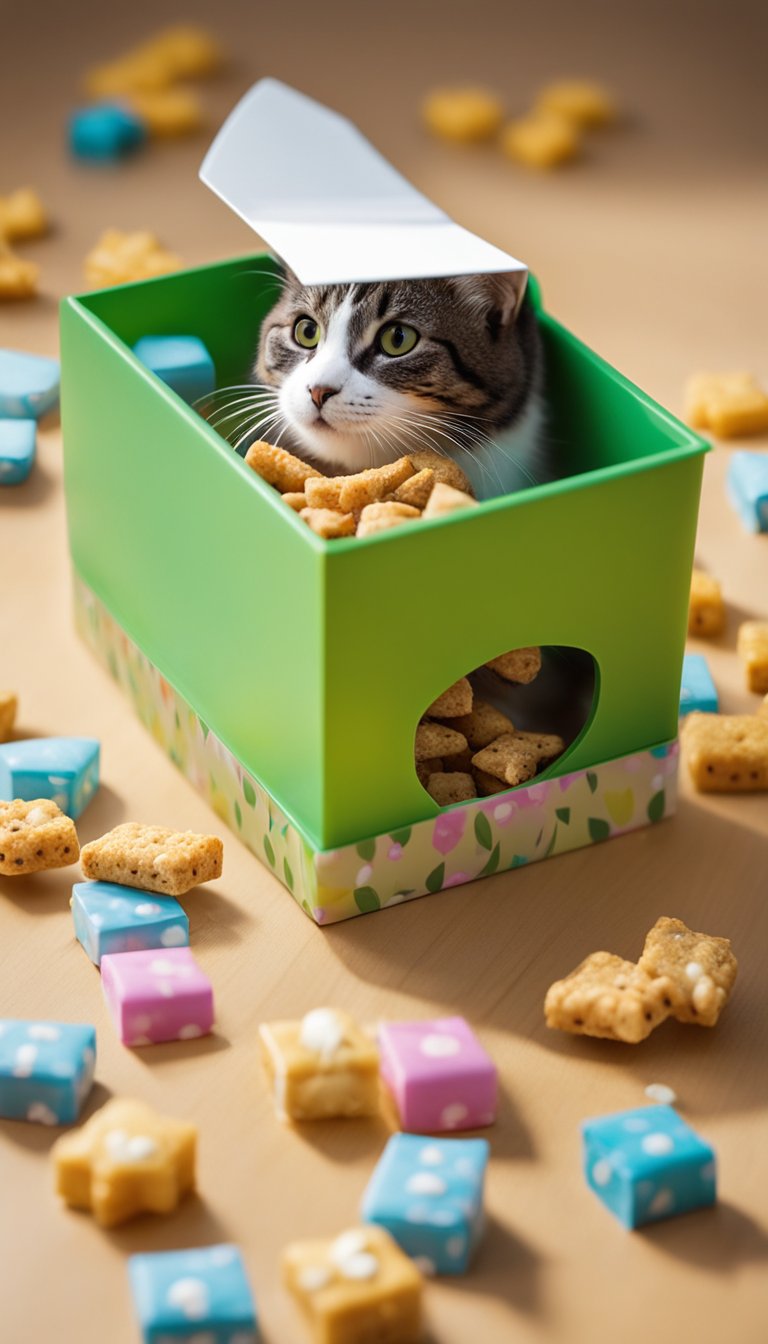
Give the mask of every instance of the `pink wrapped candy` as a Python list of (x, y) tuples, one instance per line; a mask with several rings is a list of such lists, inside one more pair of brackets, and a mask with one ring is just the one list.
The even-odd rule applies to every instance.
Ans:
[(497, 1073), (495, 1065), (462, 1017), (381, 1024), (379, 1031), (382, 1076), (394, 1099), (403, 1129), (418, 1133), (473, 1129), (490, 1125), (495, 1121), (497, 1096)]
[(173, 1040), (188, 1040), (210, 1033), (214, 1018), (212, 985), (186, 946), (169, 949), (154, 949), (104, 955), (101, 961), (102, 985), (109, 1009), (123, 1044), (135, 1046)]

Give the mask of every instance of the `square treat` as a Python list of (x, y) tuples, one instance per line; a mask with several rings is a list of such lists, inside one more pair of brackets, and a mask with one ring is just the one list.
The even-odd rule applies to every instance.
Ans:
[(123, 1043), (129, 1046), (146, 1045), (165, 1041), (194, 1039), (211, 1031), (214, 1019), (213, 993), (211, 983), (199, 967), (187, 946), (167, 949), (116, 953), (103, 956), (101, 962), (102, 986), (111, 1015)]
[(3, 1019), (0, 1023), (0, 1116), (10, 1119), (27, 1120), (50, 1125), (72, 1124), (76, 1121), (93, 1082), (96, 1046), (96, 1034), (93, 1026), (58, 1022)]
[(716, 1168), (714, 1150), (694, 1132), (670, 1105), (654, 1105), (585, 1121), (582, 1126), (584, 1166), (587, 1182), (605, 1205), (627, 1228), (635, 1228), (650, 1222), (712, 1205), (716, 1197)]
[(100, 746), (97, 740), (72, 737), (42, 738), (10, 742), (0, 746), (0, 798), (30, 800), (42, 798), (50, 799), (68, 816), (76, 820), (99, 787), (99, 768)]
[(105, 882), (74, 883), (71, 901), (76, 936), (91, 960), (98, 966), (104, 955), (142, 950), (185, 946), (189, 945), (189, 920), (179, 903), (173, 898)]
[(31, 419), (0, 419), (0, 485), (14, 485), (22, 483), (28, 478), (34, 463), (36, 452), (36, 422)]
[(717, 579), (701, 570), (694, 568), (692, 572), (688, 616), (688, 635), (703, 637), (713, 637), (722, 633), (725, 627), (726, 613), (721, 584)]
[(374, 1225), (348, 1230), (332, 1240), (316, 1240), (291, 1244), (284, 1251), (282, 1261), (283, 1281), (298, 1303), (311, 1326), (315, 1344), (413, 1344), (420, 1344), (422, 1337), (421, 1301), (423, 1280), (416, 1266), (400, 1249), (386, 1231)]
[(379, 1054), (376, 1044), (346, 1013), (329, 1008), (311, 1010), (301, 1021), (279, 1021), (260, 1025), (260, 1033), (264, 1063), (273, 1088), (276, 1107), (281, 1119), (308, 1120), (332, 1117), (352, 1117), (377, 1114), (379, 1107)]
[(683, 716), (693, 711), (718, 713), (718, 695), (704, 654), (684, 654), (681, 684), (679, 714)]
[(134, 1255), (128, 1259), (128, 1269), (134, 1303), (142, 1332), (143, 1344), (256, 1344), (258, 1333), (254, 1300), (239, 1250), (234, 1245), (225, 1244), (195, 1249)]
[(168, 1213), (174, 1210), (185, 1193), (194, 1188), (197, 1131), (194, 1125), (158, 1115), (142, 1102), (125, 1099), (112, 1099), (82, 1127), (58, 1140), (52, 1149), (57, 1191), (69, 1207), (91, 1210), (97, 1222), (104, 1227), (115, 1226), (143, 1212)]
[(36, 799), (30, 801), (16, 800), (9, 802), (0, 802), (0, 875), (20, 876), (44, 870), (68, 866), (76, 862), (80, 853), (78, 837), (72, 820), (64, 815), (52, 800)]
[(497, 1073), (495, 1065), (463, 1018), (458, 1017), (410, 1022), (383, 1023), (379, 1030), (382, 1077), (393, 1096), (403, 1129), (423, 1133), (469, 1129), (490, 1125), (495, 1121), (497, 1096)]
[(745, 668), (748, 690), (763, 695), (768, 693), (768, 621), (751, 620), (740, 624), (737, 639), (737, 650)]
[(425, 1274), (460, 1274), (465, 1272), (480, 1238), (483, 1226), (483, 1185), (490, 1147), (485, 1139), (431, 1139), (409, 1134), (396, 1134), (390, 1138), (364, 1194), (361, 1210), (362, 1221), (383, 1226)]
[(729, 500), (747, 530), (754, 533), (768, 531), (768, 454), (748, 451), (733, 452), (729, 463), (727, 477), (727, 491)]
[(162, 828), (135, 823), (125, 823), (84, 847), (81, 856), (82, 871), (87, 878), (113, 882), (158, 893), (179, 896), (197, 885), (221, 877), (224, 846), (218, 837), (201, 835), (189, 832), (176, 832)]

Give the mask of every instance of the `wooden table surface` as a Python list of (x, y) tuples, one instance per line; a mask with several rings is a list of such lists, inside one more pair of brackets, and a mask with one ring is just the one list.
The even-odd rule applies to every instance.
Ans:
[[(194, 951), (216, 987), (219, 1026), (208, 1039), (135, 1052), (122, 1048), (108, 1020), (95, 971), (73, 939), (68, 902), (75, 870), (0, 883), (0, 1015), (92, 1021), (99, 1032), (98, 1080), (88, 1115), (110, 1095), (133, 1095), (200, 1124), (200, 1194), (167, 1219), (141, 1219), (109, 1234), (57, 1205), (48, 1154), (55, 1134), (39, 1126), (0, 1122), (0, 1336), (5, 1344), (131, 1344), (137, 1337), (124, 1266), (129, 1252), (233, 1240), (244, 1251), (268, 1344), (297, 1344), (308, 1336), (277, 1280), (278, 1251), (293, 1237), (330, 1234), (355, 1221), (359, 1196), (387, 1135), (379, 1122), (327, 1123), (292, 1132), (277, 1123), (258, 1065), (258, 1021), (334, 1003), (366, 1019), (464, 1013), (499, 1064), (504, 1090), (488, 1179), (489, 1232), (469, 1276), (428, 1287), (430, 1333), (439, 1344), (674, 1340), (764, 1342), (768, 1328), (768, 1015), (766, 1008), (768, 802), (764, 796), (698, 798), (683, 778), (678, 817), (651, 830), (321, 931), (230, 833), (223, 879), (188, 896)], [(749, 368), (766, 377), (765, 10), (759, 4), (619, 7), (597, 2), (448, 6), (431, 2), (265, 6), (134, 3), (107, 17), (99, 4), (75, 0), (44, 16), (39, 6), (8, 6), (0, 19), (0, 193), (26, 181), (38, 186), (56, 218), (55, 234), (24, 249), (42, 268), (44, 293), (37, 302), (0, 309), (0, 345), (57, 353), (56, 300), (83, 287), (82, 258), (104, 227), (149, 227), (191, 264), (241, 254), (253, 245), (249, 231), (196, 182), (206, 137), (155, 147), (112, 172), (73, 165), (64, 151), (64, 128), (83, 70), (175, 17), (208, 22), (237, 58), (230, 71), (202, 89), (213, 127), (256, 76), (273, 73), (349, 113), (400, 168), (461, 222), (527, 260), (540, 277), (550, 310), (665, 405), (679, 411), (684, 379), (698, 368)], [(0, 493), (0, 682), (21, 694), (20, 728), (33, 734), (93, 734), (103, 743), (103, 787), (78, 827), (84, 841), (129, 818), (208, 832), (221, 824), (134, 721), (118, 691), (72, 633), (59, 426), (47, 422), (30, 483)], [(636, 958), (647, 928), (664, 912), (732, 940), (742, 965), (733, 1001), (714, 1032), (670, 1023), (635, 1048), (548, 1033), (541, 1017), (546, 986), (598, 947)], [(673, 1086), (683, 1114), (717, 1149), (721, 1174), (719, 1207), (628, 1235), (587, 1189), (580, 1168), (580, 1119), (641, 1104), (651, 1081)], [(416, 109), (423, 90), (443, 81), (480, 79), (505, 91), (511, 111), (522, 109), (543, 79), (560, 73), (596, 76), (613, 85), (628, 115), (623, 127), (592, 139), (584, 162), (549, 176), (525, 173), (490, 148), (459, 150), (429, 141)], [(716, 445), (706, 464), (697, 558), (722, 579), (729, 604), (728, 632), (707, 648), (725, 712), (754, 708), (734, 649), (737, 624), (747, 615), (768, 617), (768, 540), (746, 536), (724, 499), (728, 446)]]

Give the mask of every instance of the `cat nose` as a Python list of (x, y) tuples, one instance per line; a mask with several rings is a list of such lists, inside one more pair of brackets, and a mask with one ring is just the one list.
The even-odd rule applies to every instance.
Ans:
[(308, 389), (312, 400), (319, 411), (330, 398), (338, 393), (340, 389), (336, 387), (322, 386), (319, 385)]

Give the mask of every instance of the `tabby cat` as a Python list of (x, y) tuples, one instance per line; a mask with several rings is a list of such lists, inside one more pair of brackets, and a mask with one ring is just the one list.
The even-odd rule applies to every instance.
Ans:
[(544, 436), (542, 343), (534, 309), (525, 291), (526, 273), (305, 287), (289, 271), (283, 278), (281, 296), (262, 324), (252, 390), (240, 389), (238, 432), (240, 444), (260, 437), (284, 445), (328, 474), (352, 473), (393, 460), (410, 450), (431, 449), (453, 457), (469, 478), (479, 499), (507, 493), (552, 477)]

